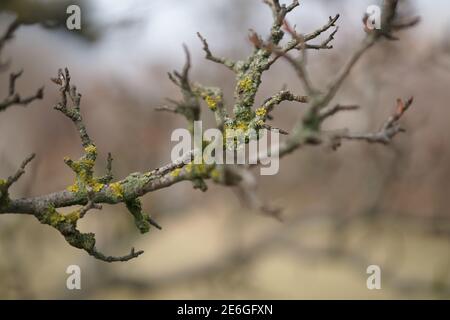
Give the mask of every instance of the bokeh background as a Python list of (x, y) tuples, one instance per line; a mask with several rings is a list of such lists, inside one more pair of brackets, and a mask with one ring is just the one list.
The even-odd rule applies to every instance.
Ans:
[[(390, 147), (347, 142), (335, 152), (325, 145), (301, 149), (281, 161), (280, 174), (258, 178), (258, 194), (269, 204), (283, 209), (283, 223), (243, 206), (233, 189), (210, 184), (207, 193), (194, 190), (188, 181), (143, 197), (144, 208), (163, 226), (162, 232), (153, 228), (149, 234), (139, 236), (130, 215), (122, 205), (104, 207), (103, 211), (91, 213), (79, 223), (82, 230), (96, 233), (98, 248), (108, 254), (123, 255), (132, 247), (145, 250), (145, 254), (130, 262), (109, 264), (97, 261), (82, 251), (70, 247), (56, 231), (28, 216), (0, 215), (0, 298), (123, 299), (208, 298), (333, 299), (450, 298), (450, 125), (450, 7), (448, 1), (401, 0), (400, 14), (422, 16), (421, 25), (399, 34), (401, 41), (378, 43), (357, 65), (334, 102), (361, 105), (360, 111), (338, 115), (326, 123), (327, 129), (349, 128), (355, 131), (375, 130), (393, 110), (396, 98), (414, 96), (416, 102), (401, 122), (408, 132), (397, 137)], [(207, 38), (213, 53), (243, 60), (252, 50), (247, 37), (250, 28), (267, 35), (271, 22), (271, 11), (259, 0), (156, 0), (146, 1), (94, 0), (81, 2), (83, 28), (76, 32), (42, 22), (49, 19), (65, 22), (65, 1), (4, 1), (0, 3), (0, 30), (4, 30), (16, 14), (27, 24), (17, 31), (15, 39), (5, 47), (3, 58), (11, 58), (10, 72), (24, 68), (24, 75), (18, 82), (18, 91), (25, 95), (45, 84), (45, 97), (26, 108), (15, 106), (0, 114), (0, 177), (11, 175), (25, 156), (34, 151), (38, 156), (11, 194), (17, 197), (40, 195), (66, 188), (74, 178), (62, 160), (64, 156), (79, 157), (82, 151), (76, 131), (68, 120), (51, 107), (58, 101), (57, 88), (50, 81), (60, 67), (69, 67), (74, 82), (82, 94), (82, 111), (88, 128), (100, 151), (97, 173), (104, 173), (107, 151), (114, 155), (114, 174), (119, 180), (132, 172), (149, 170), (170, 161), (171, 131), (185, 125), (184, 119), (175, 115), (155, 112), (155, 107), (165, 104), (165, 98), (179, 98), (179, 93), (165, 73), (183, 67), (182, 43), (191, 49), (193, 64), (191, 79), (205, 84), (223, 87), (226, 101), (231, 105), (234, 82), (233, 74), (221, 66), (206, 61), (195, 33), (199, 31)], [(333, 51), (310, 52), (308, 66), (315, 84), (324, 84), (339, 68), (364, 36), (361, 19), (370, 1), (303, 0), (301, 5), (288, 19), (301, 32), (309, 32), (324, 24), (330, 15), (341, 14)], [(300, 82), (286, 62), (280, 60), (264, 77), (258, 101), (275, 93), (285, 85), (295, 93), (302, 94)], [(284, 102), (274, 113), (276, 126), (288, 129), (301, 117), (304, 107)], [(82, 290), (66, 290), (66, 267), (73, 264), (80, 265), (82, 273)], [(380, 265), (382, 273), (382, 290), (368, 290), (366, 268), (373, 264)], [(0, 96), (7, 96), (8, 73), (0, 74)], [(204, 120), (212, 124), (213, 116), (205, 110)]]

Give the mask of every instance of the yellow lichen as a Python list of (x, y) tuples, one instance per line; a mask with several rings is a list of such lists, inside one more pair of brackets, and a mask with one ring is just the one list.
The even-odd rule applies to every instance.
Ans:
[(210, 174), (211, 178), (215, 181), (220, 181), (221, 179), (221, 175), (220, 171), (215, 168), (210, 172)]
[(173, 170), (170, 174), (172, 177), (178, 177), (181, 171), (181, 169), (179, 168), (177, 168)]
[(95, 161), (97, 153), (96, 145), (90, 144), (84, 148), (86, 155), (77, 161), (73, 161), (69, 158), (65, 156), (64, 160), (69, 167), (75, 172), (76, 176), (76, 182), (72, 185), (66, 188), (69, 191), (75, 193), (86, 192), (89, 186), (94, 192), (100, 192), (103, 188), (105, 186), (93, 177), (93, 169), (95, 165)]
[(123, 197), (123, 190), (122, 185), (118, 182), (114, 183), (111, 183), (109, 186), (112, 192), (116, 197), (121, 198)]
[(248, 76), (238, 82), (238, 88), (244, 91), (250, 91), (253, 87), (253, 82), (250, 76)]
[(49, 214), (48, 218), (51, 225), (54, 226), (58, 225), (60, 223), (65, 221), (66, 220), (65, 216), (59, 213), (55, 210), (53, 210), (49, 212)]
[(205, 101), (209, 108), (209, 109), (213, 110), (213, 111), (217, 109), (217, 105), (219, 101), (220, 100), (216, 97), (210, 96), (209, 95), (205, 97)]
[(264, 117), (266, 115), (267, 111), (265, 108), (261, 107), (262, 108), (258, 108), (255, 113), (256, 113), (256, 115), (260, 117)]
[(97, 182), (94, 181), (91, 185), (90, 185), (93, 191), (95, 192), (99, 192), (103, 189), (104, 185), (104, 184)]
[(89, 181), (89, 176), (87, 172), (85, 171), (87, 170), (83, 170), (79, 172), (78, 176), (79, 180), (85, 184), (87, 184)]
[(80, 163), (80, 164), (85, 166), (89, 168), (91, 168), (95, 165), (95, 161), (90, 159), (83, 159), (85, 160), (81, 160)]
[(73, 193), (77, 193), (79, 192), (79, 188), (78, 184), (73, 184), (75, 185), (72, 185), (68, 187), (67, 186), (67, 190)]
[(93, 155), (97, 154), (97, 150), (96, 146), (91, 144), (92, 145), (88, 145), (85, 149), (86, 154), (93, 154)]
[(65, 216), (65, 220), (71, 223), (75, 223), (79, 218), (80, 220), (80, 210), (76, 210), (70, 213)]
[(203, 163), (199, 164), (195, 164), (191, 162), (184, 167), (185, 172), (193, 177), (197, 177), (206, 175), (208, 171), (207, 166)]
[(240, 130), (245, 131), (248, 129), (248, 124), (244, 122), (239, 122), (235, 127), (236, 130)]

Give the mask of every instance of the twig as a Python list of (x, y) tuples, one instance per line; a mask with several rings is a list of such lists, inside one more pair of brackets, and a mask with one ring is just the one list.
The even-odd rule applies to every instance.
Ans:
[(205, 53), (205, 57), (206, 59), (216, 63), (221, 64), (225, 66), (229, 69), (233, 71), (236, 71), (235, 67), (237, 63), (229, 59), (221, 57), (217, 57), (212, 54), (209, 48), (209, 46), (206, 39), (198, 32), (197, 31), (197, 35), (203, 45), (203, 49)]

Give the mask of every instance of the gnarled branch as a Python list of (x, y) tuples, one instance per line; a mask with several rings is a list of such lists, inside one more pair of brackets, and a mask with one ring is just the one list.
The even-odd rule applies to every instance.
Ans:
[[(186, 62), (182, 71), (169, 74), (170, 79), (180, 88), (183, 96), (181, 101), (173, 101), (174, 107), (163, 106), (162, 110), (178, 113), (186, 117), (192, 132), (194, 121), (200, 120), (200, 100), (202, 99), (215, 114), (218, 127), (224, 132), (229, 129), (244, 128), (244, 142), (253, 138), (247, 133), (251, 128), (257, 131), (275, 128), (266, 122), (272, 119), (270, 112), (283, 101), (293, 101), (307, 104), (305, 116), (294, 125), (287, 138), (274, 150), (282, 157), (305, 145), (321, 144), (326, 133), (321, 130), (321, 123), (341, 110), (353, 110), (358, 107), (340, 105), (328, 106), (360, 57), (380, 39), (393, 38), (393, 32), (415, 24), (414, 20), (407, 22), (395, 21), (396, 0), (385, 0), (383, 8), (383, 26), (381, 30), (370, 31), (357, 49), (325, 88), (317, 88), (312, 84), (307, 70), (306, 49), (332, 49), (330, 43), (336, 33), (337, 28), (319, 45), (307, 43), (334, 27), (339, 15), (330, 18), (324, 26), (308, 34), (298, 34), (286, 21), (286, 15), (299, 5), (296, 0), (289, 5), (281, 5), (278, 0), (266, 0), (273, 13), (273, 22), (269, 39), (264, 42), (255, 32), (249, 37), (256, 50), (244, 60), (235, 62), (213, 56), (205, 39), (199, 34), (207, 59), (225, 65), (236, 73), (233, 115), (226, 112), (222, 89), (190, 82), (189, 73), (191, 62), (189, 52), (185, 46)], [(80, 112), (81, 96), (71, 81), (69, 70), (58, 70), (58, 77), (52, 80), (59, 86), (61, 101), (55, 105), (55, 109), (60, 111), (73, 122), (79, 134), (84, 153), (78, 160), (66, 158), (65, 162), (75, 174), (75, 182), (64, 190), (41, 196), (11, 200), (8, 189), (18, 180), (33, 157), (26, 158), (17, 173), (5, 180), (0, 180), (0, 214), (11, 213), (33, 215), (41, 222), (59, 231), (70, 245), (83, 250), (95, 258), (108, 262), (131, 260), (144, 252), (132, 250), (128, 255), (116, 257), (105, 255), (97, 250), (94, 233), (80, 233), (76, 223), (92, 209), (101, 209), (101, 203), (111, 204), (124, 203), (134, 219), (135, 225), (141, 233), (149, 232), (151, 226), (161, 228), (143, 209), (140, 198), (146, 194), (182, 181), (191, 181), (196, 189), (206, 190), (206, 180), (210, 179), (224, 186), (238, 186), (248, 191), (242, 193), (244, 200), (278, 218), (279, 211), (270, 209), (257, 198), (254, 191), (255, 183), (247, 170), (252, 166), (245, 166), (237, 170), (235, 166), (212, 164), (195, 164), (191, 161), (198, 150), (192, 150), (176, 161), (147, 172), (133, 173), (121, 180), (113, 181), (112, 168), (112, 157), (108, 155), (107, 174), (101, 177), (95, 176), (94, 167), (97, 157), (97, 149), (87, 130)], [(307, 95), (296, 95), (284, 89), (255, 107), (255, 98), (261, 84), (262, 76), (279, 57), (284, 57), (295, 68)], [(362, 140), (370, 142), (388, 143), (402, 130), (399, 123), (404, 113), (412, 103), (410, 99), (405, 102), (399, 100), (396, 111), (377, 132), (356, 134), (347, 133), (334, 135), (332, 139), (336, 143), (345, 140)], [(17, 26), (13, 25), (0, 40), (0, 50), (5, 41), (9, 40)], [(77, 210), (65, 215), (58, 212), (58, 208), (78, 206)], [(15, 93), (15, 82), (21, 73), (11, 75), (10, 96)], [(278, 46), (286, 32), (293, 38), (283, 47)], [(300, 51), (300, 58), (290, 55), (293, 48)]]

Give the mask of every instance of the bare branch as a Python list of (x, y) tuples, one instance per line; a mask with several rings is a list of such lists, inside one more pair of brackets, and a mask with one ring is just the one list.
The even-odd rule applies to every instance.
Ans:
[[(290, 40), (284, 47), (276, 49), (276, 54), (271, 60), (270, 64), (272, 64), (280, 57), (292, 50), (297, 49), (302, 50), (303, 48), (308, 49), (330, 49), (333, 47), (329, 44), (333, 39), (338, 30), (338, 28), (335, 24), (340, 17), (338, 13), (335, 17), (329, 17), (329, 21), (325, 25), (318, 29), (308, 34), (302, 36), (296, 33), (294, 29), (290, 27), (286, 20), (284, 23), (287, 31), (292, 36), (292, 40)], [(319, 45), (310, 44), (307, 42), (313, 40), (318, 37), (323, 33), (327, 31), (334, 26), (335, 30)]]
[(209, 46), (206, 39), (198, 32), (197, 31), (197, 35), (202, 43), (203, 43), (203, 49), (205, 52), (205, 57), (206, 59), (225, 66), (230, 69), (230, 70), (235, 71), (236, 62), (235, 62), (230, 59), (225, 58), (221, 57), (217, 57), (212, 54), (209, 48)]
[(98, 259), (105, 262), (125, 262), (138, 257), (139, 256), (145, 252), (141, 250), (136, 252), (134, 248), (132, 248), (129, 254), (122, 256), (106, 256), (100, 252), (96, 251), (98, 250), (93, 250), (93, 251), (88, 254), (90, 254), (97, 259)]
[(25, 159), (24, 159), (19, 168), (14, 175), (10, 176), (3, 184), (0, 184), (0, 187), (4, 189), (4, 191), (7, 191), (11, 186), (13, 184), (19, 180), (21, 176), (25, 173), (25, 169), (28, 164), (35, 158), (35, 154), (33, 153)]
[(245, 169), (237, 171), (236, 169), (234, 173), (239, 175), (241, 179), (237, 185), (235, 190), (237, 195), (240, 199), (243, 205), (251, 209), (259, 211), (263, 214), (273, 218), (281, 222), (282, 220), (282, 212), (281, 208), (276, 208), (268, 204), (261, 200), (257, 193), (257, 187), (258, 185), (256, 179), (250, 171)]
[(421, 18), (417, 16), (416, 17), (406, 18), (398, 20), (392, 23), (391, 28), (392, 30), (397, 31), (405, 29), (416, 26), (419, 22), (420, 24)]
[(329, 83), (327, 87), (327, 92), (324, 97), (320, 103), (320, 107), (324, 106), (330, 102), (333, 99), (341, 85), (350, 73), (351, 70), (365, 52), (376, 43), (377, 37), (373, 35), (368, 35), (352, 55), (346, 63), (338, 73), (334, 80)]
[(181, 73), (175, 71), (172, 73), (168, 73), (169, 79), (176, 85), (180, 87), (183, 97), (183, 101), (177, 101), (169, 99), (167, 100), (176, 106), (172, 107), (165, 106), (155, 109), (161, 111), (168, 111), (179, 114), (183, 115), (187, 119), (189, 123), (190, 129), (193, 130), (193, 122), (199, 120), (200, 116), (200, 104), (197, 95), (194, 93), (189, 80), (189, 72), (191, 68), (191, 59), (190, 54), (188, 48), (184, 45), (183, 47), (185, 52), (186, 60), (185, 64)]
[(166, 105), (158, 107), (157, 108), (156, 106), (155, 111), (164, 111), (174, 113), (178, 113), (177, 110), (177, 108), (168, 106)]
[[(62, 70), (63, 69), (59, 69), (57, 78), (50, 79), (56, 84), (60, 86), (61, 101), (54, 106), (54, 110), (55, 109), (60, 111), (74, 123), (80, 136), (81, 141), (84, 148), (94, 144), (93, 143), (88, 134), (82, 118), (80, 110), (81, 96), (77, 91), (76, 86), (71, 86), (70, 82), (71, 78), (68, 68), (65, 68), (64, 74)], [(68, 100), (67, 95), (72, 102), (73, 106), (68, 106)]]
[(346, 133), (339, 135), (334, 136), (334, 146), (335, 148), (340, 145), (340, 141), (344, 139), (347, 140), (361, 140), (366, 141), (370, 143), (377, 143), (386, 144), (390, 143), (393, 138), (400, 132), (405, 131), (400, 127), (399, 121), (403, 115), (409, 108), (413, 101), (412, 97), (405, 101), (400, 100), (402, 99), (397, 99), (397, 105), (394, 114), (389, 117), (381, 127), (379, 130), (373, 133)]
[(307, 49), (313, 49), (317, 50), (324, 49), (332, 49), (334, 45), (330, 45), (330, 43), (333, 39), (334, 41), (334, 37), (337, 32), (339, 28), (337, 27), (335, 27), (334, 31), (331, 33), (329, 35), (322, 43), (318, 45), (310, 44), (306, 44), (305, 47)]
[(285, 130), (266, 124), (265, 124), (261, 127), (270, 131), (274, 131), (274, 130), (279, 132), (281, 134), (286, 135), (290, 134)]
[[(22, 75), (23, 71), (18, 71), (20, 72), (10, 74), (8, 96), (1, 101), (0, 102), (0, 112), (5, 110), (11, 106), (16, 105), (20, 105), (25, 106), (34, 101), (35, 100), (43, 98), (43, 92), (44, 88), (42, 87), (37, 90), (35, 94), (28, 97), (22, 98), (20, 94), (16, 92), (16, 80)], [(10, 24), (5, 32), (0, 38), (0, 57), (5, 44), (9, 41), (14, 37), (14, 33), (20, 25), (20, 23), (17, 19)], [(2, 63), (0, 59), (0, 71), (6, 70), (9, 66), (9, 62)]]
[[(6, 43), (11, 40), (14, 36), (14, 32), (17, 30), (20, 25), (20, 22), (16, 19), (10, 24), (5, 32), (0, 38), (0, 55)], [(4, 63), (0, 61), (0, 69), (6, 69), (9, 64), (9, 62)]]
[(330, 108), (326, 108), (322, 109), (319, 113), (319, 119), (322, 121), (326, 120), (325, 119), (330, 117), (334, 115), (339, 112), (344, 111), (351, 111), (356, 110), (360, 108), (358, 105), (342, 105), (338, 104)]
[(83, 218), (88, 211), (93, 209), (100, 210), (102, 209), (102, 206), (94, 202), (94, 196), (95, 194), (92, 188), (88, 186), (87, 191), (87, 196), (88, 200), (87, 204), (80, 209), (79, 213), (79, 217), (80, 219)]
[(284, 101), (295, 101), (301, 103), (307, 103), (309, 99), (308, 98), (307, 96), (302, 96), (296, 95), (286, 90), (281, 90), (281, 91), (274, 95), (268, 98), (263, 102), (262, 107), (267, 111), (266, 114), (268, 114), (272, 111), (274, 107)]
[(269, 62), (269, 64), (273, 64), (280, 56), (284, 57), (293, 67), (302, 83), (307, 94), (311, 97), (315, 96), (317, 94), (317, 90), (313, 86), (306, 68), (307, 58), (306, 47), (306, 43), (305, 39), (303, 35), (299, 34), (285, 21), (285, 27), (287, 31), (292, 37), (300, 48), (301, 55), (297, 59), (288, 54), (288, 50), (285, 48), (282, 49), (274, 48), (272, 50), (276, 55)]
[(22, 75), (23, 71), (18, 71), (20, 72), (10, 74), (9, 85), (8, 96), (2, 101), (0, 101), (0, 112), (5, 110), (11, 106), (16, 105), (20, 105), (25, 106), (34, 101), (39, 99), (39, 100), (43, 98), (43, 93), (44, 89), (43, 87), (39, 88), (35, 94), (28, 97), (22, 98), (20, 94), (16, 92), (16, 80)]
[(105, 184), (110, 183), (113, 179), (114, 178), (112, 172), (112, 165), (113, 159), (111, 153), (108, 153), (106, 171), (107, 169), (106, 175), (102, 177), (98, 178), (98, 181)]
[(333, 17), (329, 16), (329, 20), (326, 24), (320, 28), (304, 36), (305, 42), (315, 39), (318, 37), (323, 33), (327, 31), (333, 27), (335, 27), (335, 30), (333, 31), (333, 35), (336, 33), (337, 29), (336, 25), (335, 25), (337, 21), (340, 17), (340, 14), (337, 14)]

